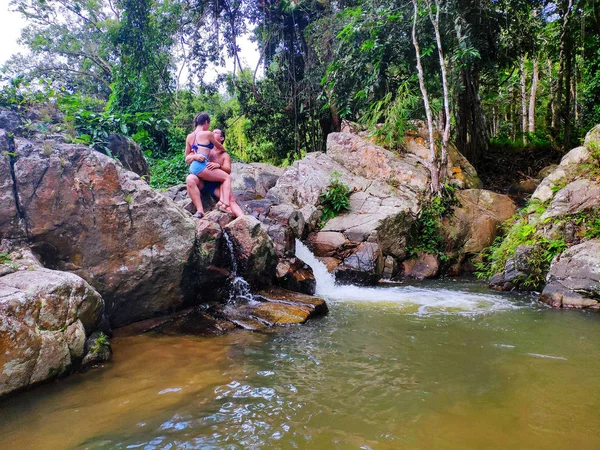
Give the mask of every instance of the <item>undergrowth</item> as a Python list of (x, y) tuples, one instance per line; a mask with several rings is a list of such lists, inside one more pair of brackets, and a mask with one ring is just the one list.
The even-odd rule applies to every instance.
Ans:
[(330, 178), (330, 183), (325, 191), (321, 193), (319, 197), (323, 210), (321, 218), (321, 224), (325, 223), (332, 218), (338, 215), (349, 208), (349, 199), (350, 191), (349, 187), (340, 180), (341, 175), (337, 172), (333, 172)]
[(450, 184), (443, 184), (440, 194), (424, 200), (421, 203), (421, 209), (419, 214), (410, 231), (409, 243), (406, 248), (407, 256), (412, 259), (420, 252), (438, 255), (441, 261), (446, 261), (447, 257), (444, 251), (444, 240), (441, 232), (442, 220), (453, 212), (454, 208), (458, 203), (455, 193), (457, 188)]

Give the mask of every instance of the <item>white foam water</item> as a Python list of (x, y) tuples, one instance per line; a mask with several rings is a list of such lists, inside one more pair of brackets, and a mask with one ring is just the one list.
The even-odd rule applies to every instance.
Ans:
[(351, 285), (336, 285), (334, 277), (303, 243), (296, 240), (296, 256), (301, 259), (312, 268), (316, 281), (316, 294), (325, 297), (328, 301), (343, 302), (351, 302), (367, 304), (377, 304), (381, 306), (392, 306), (402, 309), (407, 313), (418, 314), (454, 313), (463, 314), (473, 314), (503, 310), (518, 309), (517, 305), (500, 295), (478, 293), (461, 290), (455, 290), (439, 288), (424, 288), (412, 286), (372, 287), (366, 287)]

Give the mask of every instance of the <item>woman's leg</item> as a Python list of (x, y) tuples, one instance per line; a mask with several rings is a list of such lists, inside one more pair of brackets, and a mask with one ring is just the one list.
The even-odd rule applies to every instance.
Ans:
[(219, 169), (214, 169), (212, 170), (206, 169), (198, 174), (198, 177), (204, 180), (209, 181), (215, 181), (221, 183), (220, 190), (220, 194), (221, 194), (219, 202), (225, 206), (229, 206), (229, 198), (231, 194), (231, 179), (230, 175), (223, 171)]
[(189, 174), (186, 178), (186, 183), (188, 195), (196, 208), (197, 212), (200, 212), (203, 216), (204, 211), (201, 199), (201, 192), (200, 192), (203, 187), (203, 182), (195, 175)]

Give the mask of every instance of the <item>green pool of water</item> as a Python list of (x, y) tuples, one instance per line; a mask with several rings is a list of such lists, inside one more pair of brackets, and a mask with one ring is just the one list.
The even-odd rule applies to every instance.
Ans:
[(240, 331), (219, 337), (145, 335), (114, 340), (115, 359), (103, 368), (76, 375), (23, 393), (0, 403), (0, 449), (99, 449), (120, 448), (173, 449), (177, 448), (230, 449), (600, 449), (599, 411), (600, 407), (600, 316), (580, 311), (559, 311), (537, 306), (530, 298), (489, 293), (481, 284), (445, 282), (409, 287), (340, 291), (329, 300), (330, 314), (322, 319), (265, 334)]

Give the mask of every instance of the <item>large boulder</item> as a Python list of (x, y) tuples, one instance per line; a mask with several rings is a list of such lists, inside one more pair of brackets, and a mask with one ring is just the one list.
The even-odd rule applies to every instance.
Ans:
[(560, 257), (553, 261), (546, 279), (547, 283), (541, 295), (541, 300), (554, 307), (571, 308), (581, 308), (600, 309), (600, 239), (593, 239), (574, 246), (565, 251)]
[(340, 177), (340, 181), (348, 185), (351, 191), (365, 190), (373, 183), (368, 180), (354, 175), (326, 154), (316, 152), (309, 154), (301, 160), (297, 161), (291, 166), (286, 168), (273, 188), (269, 190), (266, 198), (274, 204), (290, 204), (299, 209), (309, 205), (319, 205), (319, 195), (325, 191), (330, 182), (332, 174), (336, 172)]
[(19, 271), (0, 278), (0, 381), (0, 396), (66, 374), (79, 365), (86, 353), (85, 339), (103, 326), (104, 303), (100, 295), (86, 282), (75, 274), (40, 268), (32, 270)]
[(108, 140), (108, 148), (112, 156), (117, 158), (127, 170), (129, 170), (137, 174), (141, 177), (149, 177), (150, 175), (149, 167), (140, 147), (137, 143), (130, 138), (117, 134), (110, 134)]
[(584, 145), (573, 149), (562, 158), (560, 164), (545, 177), (534, 192), (531, 198), (543, 203), (551, 200), (557, 190), (574, 179), (579, 169), (579, 165), (591, 162), (591, 156), (588, 150)]
[(429, 179), (429, 173), (418, 157), (412, 154), (399, 156), (356, 135), (345, 133), (330, 133), (327, 138), (327, 155), (354, 174), (370, 180), (379, 180), (388, 183), (392, 186), (404, 186), (419, 190), (426, 189)]
[[(460, 153), (455, 145), (450, 141), (447, 148), (448, 156), (448, 173), (452, 183), (463, 189), (479, 189), (483, 186), (475, 169), (464, 156)], [(424, 122), (414, 121), (415, 129), (406, 133), (404, 140), (404, 146), (407, 152), (416, 156), (424, 161), (428, 161), (430, 157), (429, 140), (429, 134)], [(440, 131), (434, 130), (434, 138), (439, 142), (442, 138)], [(439, 156), (440, 149), (436, 147), (436, 150)]]
[[(196, 233), (195, 221), (188, 214), (164, 196), (154, 191), (137, 175), (124, 169), (107, 156), (80, 145), (57, 144), (48, 152), (39, 142), (17, 138), (15, 145), (16, 159), (14, 163), (15, 192), (26, 232), (20, 237), (29, 239), (46, 267), (76, 273), (92, 285), (104, 298), (112, 325), (119, 326), (156, 315), (181, 306), (184, 301), (184, 272), (194, 248)], [(5, 198), (9, 187), (5, 187), (0, 198)]]
[(267, 193), (275, 184), (285, 169), (271, 165), (262, 163), (232, 163), (232, 190), (250, 193), (255, 197), (265, 197)]
[(11, 148), (6, 130), (0, 129), (0, 239), (11, 238), (16, 238), (25, 236), (25, 230), (23, 222), (16, 199), (16, 193), (13, 178)]
[(458, 203), (449, 218), (445, 219), (442, 229), (444, 237), (446, 249), (459, 263), (461, 267), (457, 268), (455, 272), (461, 272), (468, 264), (468, 258), (478, 254), (484, 249), (492, 244), (498, 234), (501, 224), (516, 213), (516, 205), (508, 196), (481, 189), (468, 189), (455, 192)]
[(600, 183), (583, 178), (571, 182), (562, 189), (553, 197), (549, 206), (539, 219), (543, 221), (552, 218), (569, 214), (573, 214), (600, 206)]
[(256, 218), (247, 215), (236, 219), (224, 227), (224, 231), (227, 235), (231, 243), (237, 271), (237, 275), (244, 277), (253, 288), (260, 288), (271, 285), (274, 279), (277, 263), (277, 256), (272, 240), (263, 228), (261, 224)]
[(3, 107), (0, 107), (0, 129), (3, 129), (7, 132), (13, 133), (13, 134), (19, 130), (22, 124), (21, 118), (18, 113), (15, 112)]

